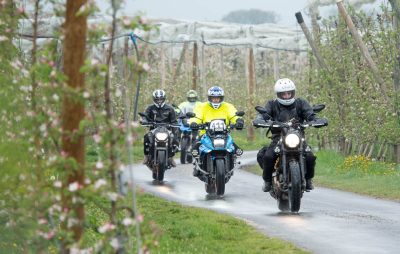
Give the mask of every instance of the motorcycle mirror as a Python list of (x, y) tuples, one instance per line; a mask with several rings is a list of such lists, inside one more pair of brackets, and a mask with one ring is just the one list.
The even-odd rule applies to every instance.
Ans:
[(261, 106), (257, 106), (255, 107), (256, 111), (257, 111), (262, 114), (263, 114), (267, 113), (266, 109), (263, 107)]
[(195, 117), (197, 115), (195, 113), (191, 112), (187, 112), (186, 115), (186, 117), (191, 118)]
[(171, 103), (172, 107), (177, 108), (179, 107), (177, 105), (173, 103), (172, 105)]
[(321, 111), (325, 108), (325, 104), (316, 104), (318, 105), (313, 105), (312, 108), (315, 113), (317, 113)]
[(145, 117), (146, 115), (144, 113), (140, 112), (137, 114), (142, 117)]
[(245, 112), (243, 111), (238, 111), (234, 114), (237, 116), (241, 116), (240, 117), (245, 115)]

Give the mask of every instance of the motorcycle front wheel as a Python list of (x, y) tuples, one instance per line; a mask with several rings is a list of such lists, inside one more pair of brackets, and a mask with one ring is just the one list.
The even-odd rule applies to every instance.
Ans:
[(301, 176), (299, 164), (297, 161), (293, 160), (289, 162), (289, 164), (290, 182), (288, 191), (289, 197), (289, 201), (290, 211), (293, 212), (298, 212), (300, 209), (301, 199), (302, 195), (301, 184)]
[(181, 143), (180, 160), (181, 164), (185, 164), (187, 159), (187, 146), (189, 145), (188, 138), (184, 136), (185, 137), (182, 137)]
[(215, 163), (216, 181), (216, 191), (217, 195), (221, 196), (224, 195), (225, 189), (225, 161), (222, 159), (217, 159), (216, 161), (215, 159)]
[(166, 159), (167, 160), (165, 151), (158, 151), (157, 154), (157, 167), (156, 176), (156, 180), (161, 181), (159, 182), (163, 181), (164, 177), (165, 170), (166, 170), (167, 163)]

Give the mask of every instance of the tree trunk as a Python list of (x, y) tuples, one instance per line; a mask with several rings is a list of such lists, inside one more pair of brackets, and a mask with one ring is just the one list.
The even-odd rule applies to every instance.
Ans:
[[(75, 241), (79, 241), (83, 235), (84, 207), (83, 203), (78, 202), (72, 205), (72, 197), (68, 191), (69, 184), (78, 182), (78, 186), (84, 186), (84, 160), (85, 162), (84, 132), (79, 130), (79, 126), (84, 117), (84, 102), (76, 99), (76, 95), (66, 92), (63, 97), (62, 114), (62, 150), (66, 157), (76, 161), (76, 168), (69, 164), (65, 166), (68, 178), (66, 184), (64, 181), (62, 196), (62, 201), (63, 211), (71, 211), (69, 216), (76, 215), (77, 223), (72, 228), (72, 234)], [(75, 15), (83, 5), (86, 4), (87, 0), (67, 0), (66, 13), (66, 17), (64, 27), (64, 54), (63, 69), (67, 79), (67, 85), (69, 89), (81, 93), (84, 89), (84, 74), (80, 70), (84, 63), (85, 57), (86, 36), (87, 28), (87, 15)], [(63, 241), (62, 251), (68, 253), (69, 246)], [(67, 229), (66, 223), (64, 223), (62, 228)]]

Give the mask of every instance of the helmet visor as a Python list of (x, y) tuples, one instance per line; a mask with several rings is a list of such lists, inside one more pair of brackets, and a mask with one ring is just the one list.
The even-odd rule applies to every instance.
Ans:
[(166, 98), (155, 98), (154, 101), (154, 103), (158, 105), (162, 105), (164, 103), (165, 99)]
[(223, 97), (219, 96), (209, 96), (209, 102), (214, 103), (221, 103), (223, 99)]
[(277, 97), (283, 100), (289, 100), (295, 97), (295, 90), (291, 90), (293, 91), (289, 91), (281, 92), (277, 93)]

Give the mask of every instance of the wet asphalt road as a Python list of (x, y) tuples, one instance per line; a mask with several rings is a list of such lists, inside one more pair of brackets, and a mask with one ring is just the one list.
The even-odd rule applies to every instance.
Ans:
[[(351, 193), (318, 187), (311, 192), (304, 194), (299, 214), (284, 213), (280, 212), (274, 199), (261, 191), (262, 181), (261, 177), (238, 169), (227, 184), (224, 198), (213, 198), (206, 194), (203, 182), (192, 176), (192, 164), (180, 165), (176, 167), (165, 172), (165, 182), (161, 186), (153, 183), (150, 169), (142, 165), (133, 165), (133, 174), (135, 183), (146, 191), (161, 197), (181, 203), (185, 205), (205, 208), (232, 215), (245, 220), (260, 231), (270, 236), (274, 236), (292, 242), (298, 246), (315, 253), (400, 253), (400, 203), (371, 198)], [(248, 152), (241, 157), (242, 165), (255, 163), (255, 152)], [(127, 181), (130, 174), (126, 169), (123, 173), (123, 181)]]

